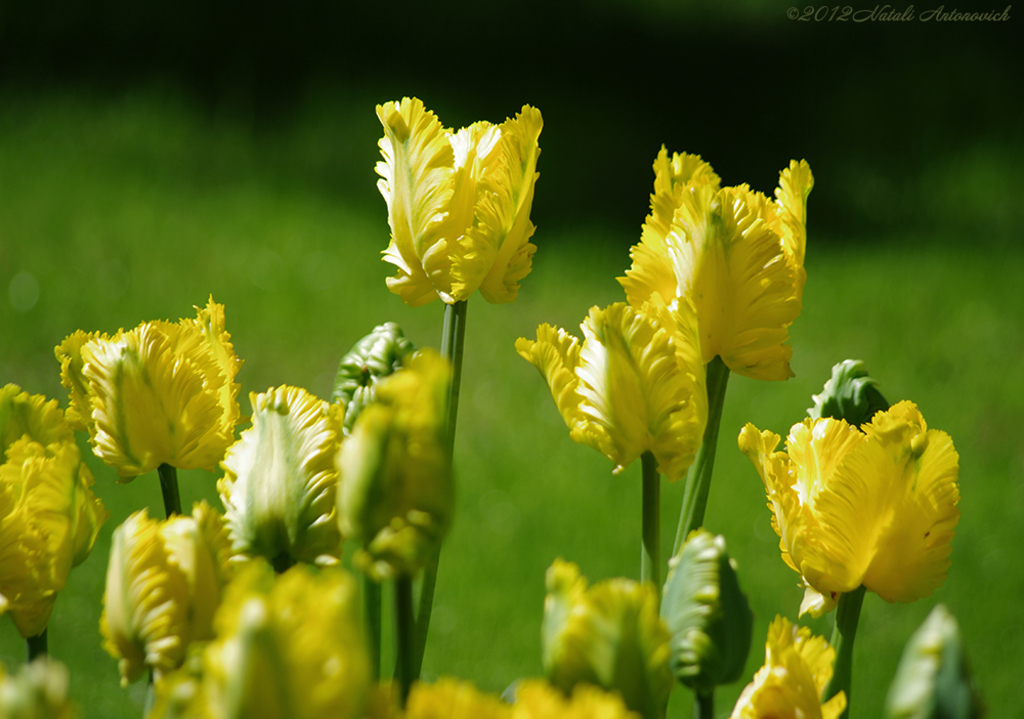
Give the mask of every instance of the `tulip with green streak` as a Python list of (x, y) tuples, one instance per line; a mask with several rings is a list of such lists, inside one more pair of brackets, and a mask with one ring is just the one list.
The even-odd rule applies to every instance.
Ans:
[(7, 719), (74, 719), (80, 715), (68, 698), (69, 677), (65, 666), (59, 662), (47, 658), (41, 657), (19, 668), (15, 674), (8, 674), (0, 664), (0, 717)]
[(377, 383), (376, 401), (364, 408), (336, 458), (340, 476), (337, 498), (341, 534), (362, 543), (354, 558), (357, 566), (378, 581), (403, 576), (410, 576), (423, 567), (442, 540), (450, 523), (454, 500), (451, 461), (444, 444), (444, 412), (451, 366), (433, 350), (423, 350), (409, 357), (402, 369)]
[(543, 665), (550, 681), (568, 695), (579, 683), (587, 683), (621, 694), (628, 708), (649, 719), (663, 717), (672, 685), (669, 633), (659, 615), (657, 590), (653, 584), (620, 579), (602, 581), (590, 587), (576, 565), (558, 559), (548, 570), (546, 580), (547, 591), (542, 628)]
[(886, 700), (885, 715), (888, 719), (977, 719), (985, 714), (982, 701), (974, 685), (956, 619), (942, 604), (936, 606), (907, 643)]
[(118, 660), (122, 686), (138, 678), (149, 668), (157, 680), (183, 663), (190, 642), (213, 639), (213, 620), (225, 587), (232, 575), (230, 543), (222, 516), (204, 501), (195, 505), (191, 516), (177, 515), (165, 521), (151, 519), (145, 509), (135, 512), (113, 532), (100, 627), (105, 649)]
[(41, 395), (31, 395), (10, 384), (0, 389), (0, 613), (9, 613), (22, 637), (28, 639), (40, 636), (46, 630), (57, 594), (65, 587), (71, 569), (89, 557), (101, 526), (110, 515), (92, 491), (93, 476), (81, 458), (72, 430), (55, 400), (48, 401)]
[(252, 425), (228, 451), (221, 465), (226, 474), (217, 483), (224, 506), (234, 552), (247, 556), (263, 556), (281, 571), (298, 561), (327, 565), (336, 564), (342, 550), (335, 513), (335, 495), (338, 475), (333, 461), (341, 439), (341, 417), (345, 409), (339, 405), (330, 405), (300, 388), (283, 386), (250, 396), (253, 409)]
[(661, 614), (671, 635), (671, 667), (677, 681), (694, 690), (702, 716), (711, 716), (712, 691), (718, 686), (738, 680), (742, 674), (751, 645), (753, 617), (746, 597), (740, 589), (734, 566), (726, 551), (725, 540), (702, 529), (693, 532), (676, 556), (670, 562), (670, 571), (664, 587)]
[(402, 367), (404, 358), (415, 350), (412, 343), (405, 337), (398, 325), (391, 321), (378, 326), (370, 333), (357, 342), (340, 361), (332, 394), (334, 401), (345, 406), (343, 426), (345, 435), (350, 433), (361, 410), (375, 399), (377, 383)]
[(165, 465), (182, 469), (200, 468), (213, 471), (234, 439), (234, 429), (240, 418), (237, 396), (239, 385), (233, 381), (242, 364), (235, 354), (225, 324), (223, 305), (215, 303), (211, 297), (204, 309), (197, 308), (197, 319), (183, 319), (176, 323), (152, 320), (128, 331), (121, 330), (112, 337), (99, 333), (74, 332), (55, 349), (64, 386), (71, 392), (68, 419), (76, 430), (88, 432), (95, 454), (116, 470), (124, 482)]
[(212, 716), (227, 719), (361, 719), (370, 691), (370, 669), (359, 614), (358, 591), (354, 578), (339, 566), (320, 570), (299, 564), (277, 577), (266, 562), (255, 561), (241, 571), (229, 588), (215, 621), (217, 638), (203, 651), (202, 691), (196, 693)]

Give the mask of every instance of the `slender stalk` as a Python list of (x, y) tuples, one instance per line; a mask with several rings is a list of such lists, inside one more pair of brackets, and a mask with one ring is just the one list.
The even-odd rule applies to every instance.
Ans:
[(660, 576), (661, 563), (660, 554), (660, 475), (657, 468), (657, 462), (650, 450), (642, 453), (642, 528), (641, 581), (652, 581), (660, 589), (661, 585)]
[(714, 719), (714, 704), (713, 689), (705, 694), (699, 691), (695, 692), (695, 701), (693, 715), (694, 719)]
[(414, 654), (416, 643), (416, 633), (417, 629), (415, 621), (412, 591), (412, 578), (404, 574), (395, 578), (395, 607), (397, 643), (396, 676), (399, 686), (401, 706), (404, 708), (412, 683), (418, 679), (418, 675), (414, 671)]
[(158, 466), (158, 471), (166, 514), (168, 518), (175, 514), (182, 514), (180, 497), (178, 487), (176, 468), (166, 463)]
[[(452, 365), (452, 379), (449, 390), (445, 428), (445, 436), (447, 456), (450, 462), (453, 456), (461, 381), (467, 308), (467, 300), (445, 305), (442, 333), (441, 353)], [(433, 554), (424, 570), (416, 617), (415, 651), (413, 665), (413, 679), (418, 679), (422, 666), (430, 620), (439, 562), (440, 547)]]
[(373, 682), (380, 678), (380, 668), (382, 621), (381, 610), (382, 601), (381, 596), (381, 585), (372, 579), (365, 573), (361, 573), (362, 593), (364, 605), (364, 617), (368, 631), (369, 648), (372, 677)]
[(26, 639), (27, 659), (30, 662), (37, 658), (48, 654), (48, 647), (47, 630), (45, 627), (40, 634)]
[(682, 544), (691, 531), (702, 526), (712, 477), (722, 412), (730, 371), (720, 357), (716, 355), (707, 366), (708, 419), (702, 444), (692, 467), (687, 475), (679, 523), (673, 549), (673, 556), (677, 554)]
[(148, 676), (146, 689), (145, 689), (143, 705), (143, 718), (148, 717), (155, 703), (155, 685), (152, 671), (150, 671)]
[(846, 708), (841, 717), (849, 716), (851, 697), (853, 649), (860, 614), (866, 589), (863, 585), (853, 591), (840, 596), (836, 612), (835, 623), (830, 644), (836, 652), (833, 676), (824, 693), (824, 700), (830, 699), (841, 691), (845, 692), (847, 701)]

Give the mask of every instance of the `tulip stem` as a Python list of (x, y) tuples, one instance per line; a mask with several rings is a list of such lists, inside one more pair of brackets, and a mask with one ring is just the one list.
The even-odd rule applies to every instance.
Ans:
[(722, 412), (730, 371), (720, 356), (715, 356), (707, 366), (706, 382), (708, 399), (708, 414), (707, 423), (702, 444), (686, 478), (679, 523), (673, 549), (674, 557), (690, 532), (702, 526), (712, 477)]
[[(450, 362), (452, 373), (447, 402), (445, 429), (445, 445), (448, 461), (452, 462), (459, 400), (464, 349), (467, 301), (463, 300), (445, 306), (442, 331), (441, 354)], [(440, 545), (432, 553), (423, 574), (416, 617), (416, 630), (411, 679), (419, 679), (422, 666), (430, 620), (439, 564)]]
[(853, 646), (866, 588), (862, 585), (856, 589), (841, 595), (836, 610), (835, 623), (830, 643), (836, 654), (833, 676), (825, 691), (823, 699), (827, 700), (844, 690), (846, 697), (846, 708), (840, 717), (849, 716), (851, 696), (852, 674)]
[(395, 597), (397, 648), (397, 655), (395, 675), (399, 685), (401, 705), (404, 709), (412, 683), (419, 678), (414, 673), (414, 652), (416, 644), (416, 633), (417, 629), (415, 621), (412, 590), (412, 578), (404, 573), (395, 578)]
[(26, 638), (27, 656), (29, 663), (38, 657), (48, 655), (48, 649), (47, 630), (45, 627), (39, 635)]
[(700, 691), (695, 691), (695, 701), (693, 715), (694, 719), (714, 719), (714, 701), (713, 690), (709, 690), (706, 694)]
[(177, 479), (176, 468), (168, 464), (164, 463), (158, 467), (158, 471), (167, 519), (176, 514), (182, 514), (180, 498)]
[(660, 589), (660, 478), (657, 461), (651, 451), (646, 451), (641, 455), (642, 471), (642, 544), (640, 577), (642, 582), (651, 581)]
[(361, 573), (364, 605), (364, 616), (368, 629), (369, 648), (372, 677), (373, 682), (378, 681), (380, 676), (380, 664), (382, 623), (381, 606), (382, 602), (381, 593), (381, 586), (364, 572)]

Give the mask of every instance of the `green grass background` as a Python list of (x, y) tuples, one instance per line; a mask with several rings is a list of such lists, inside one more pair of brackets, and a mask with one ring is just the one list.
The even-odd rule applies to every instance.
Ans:
[[(113, 331), (151, 319), (193, 316), (209, 295), (226, 305), (227, 325), (241, 359), (242, 412), (249, 411), (248, 393), (291, 383), (328, 398), (337, 362), (354, 341), (383, 321), (396, 320), (418, 346), (439, 344), (441, 304), (412, 310), (384, 288), (389, 269), (379, 258), (389, 238), (384, 200), (354, 203), (328, 181), (331, 166), (373, 184), (372, 166), (361, 162), (378, 138), (371, 100), (351, 122), (339, 122), (327, 106), (277, 130), (257, 132), (241, 121), (201, 113), (172, 95), (137, 91), (106, 99), (66, 92), (0, 97), (0, 379), (66, 402), (52, 348), (75, 329)], [(1018, 246), (989, 246), (954, 232), (833, 239), (816, 235), (811, 194), (805, 307), (792, 329), (794, 380), (766, 384), (732, 376), (705, 526), (725, 535), (756, 615), (755, 639), (744, 680), (719, 692), (717, 714), (726, 717), (743, 685), (762, 663), (765, 628), (778, 612), (795, 620), (801, 596), (796, 576), (780, 559), (760, 480), (734, 438), (745, 421), (783, 434), (801, 418), (835, 362), (850, 357), (863, 359), (891, 402), (908, 397), (918, 403), (930, 426), (950, 432), (961, 457), (961, 516), (947, 582), (934, 596), (910, 605), (892, 605), (868, 594), (856, 645), (853, 717), (877, 717), (904, 643), (936, 602), (946, 603), (960, 622), (978, 684), (995, 716), (1018, 716), (1024, 633), (1019, 604), (1024, 594), (1024, 453), (1020, 431), (1024, 417), (1024, 292), (1024, 252)], [(624, 299), (616, 279), (629, 265), (627, 246), (639, 239), (640, 216), (631, 237), (583, 224), (538, 228), (534, 269), (513, 305), (491, 306), (475, 296), (470, 303), (457, 448), (458, 509), (443, 555), (424, 676), (457, 675), (499, 692), (517, 677), (540, 675), (540, 631), (546, 567), (558, 556), (577, 562), (590, 580), (639, 575), (640, 466), (612, 477), (608, 460), (570, 440), (540, 375), (514, 352), (514, 341), (545, 321), (575, 330), (589, 308)], [(144, 504), (162, 516), (156, 473), (117, 486), (114, 472), (93, 458), (82, 440), (100, 494), (112, 514), (90, 558), (74, 572), (57, 601), (50, 627), (50, 652), (71, 667), (71, 692), (86, 717), (140, 717), (143, 683), (119, 689), (116, 662), (101, 649), (98, 623), (111, 530)], [(214, 474), (182, 472), (183, 502), (216, 498)], [(9, 619), (0, 619), (0, 658), (10, 667), (23, 659), (24, 646)], [(663, 489), (663, 547), (671, 547), (681, 493), (681, 484)], [(677, 687), (669, 716), (689, 716), (690, 693)], [(559, 157), (542, 156), (537, 194), (545, 193), (544, 168)], [(831, 618), (808, 623), (827, 636)]]

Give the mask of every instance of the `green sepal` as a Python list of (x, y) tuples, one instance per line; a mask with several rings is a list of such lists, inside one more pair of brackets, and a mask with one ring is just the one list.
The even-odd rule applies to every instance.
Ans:
[(374, 401), (376, 382), (401, 368), (405, 357), (415, 349), (411, 341), (404, 337), (402, 330), (396, 323), (388, 322), (378, 326), (371, 332), (356, 343), (340, 362), (333, 389), (332, 398), (334, 402), (342, 402), (346, 408), (343, 425), (345, 435), (349, 434), (362, 408)]
[(870, 422), (875, 413), (889, 409), (889, 404), (878, 388), (878, 382), (869, 376), (863, 361), (847, 359), (833, 366), (831, 377), (825, 384), (820, 395), (811, 395), (815, 405), (807, 410), (809, 416), (813, 419), (828, 417), (845, 420), (849, 425), (858, 426)]
[(985, 714), (983, 704), (974, 686), (956, 620), (942, 604), (935, 607), (906, 645), (886, 700), (885, 716), (891, 719), (977, 719)]
[(670, 633), (671, 669), (677, 681), (699, 693), (709, 693), (717, 686), (738, 680), (742, 675), (752, 642), (753, 616), (747, 599), (740, 588), (732, 561), (727, 554), (724, 537), (713, 535), (702, 528), (691, 533), (677, 555), (669, 562), (670, 570), (663, 591), (661, 614)]

